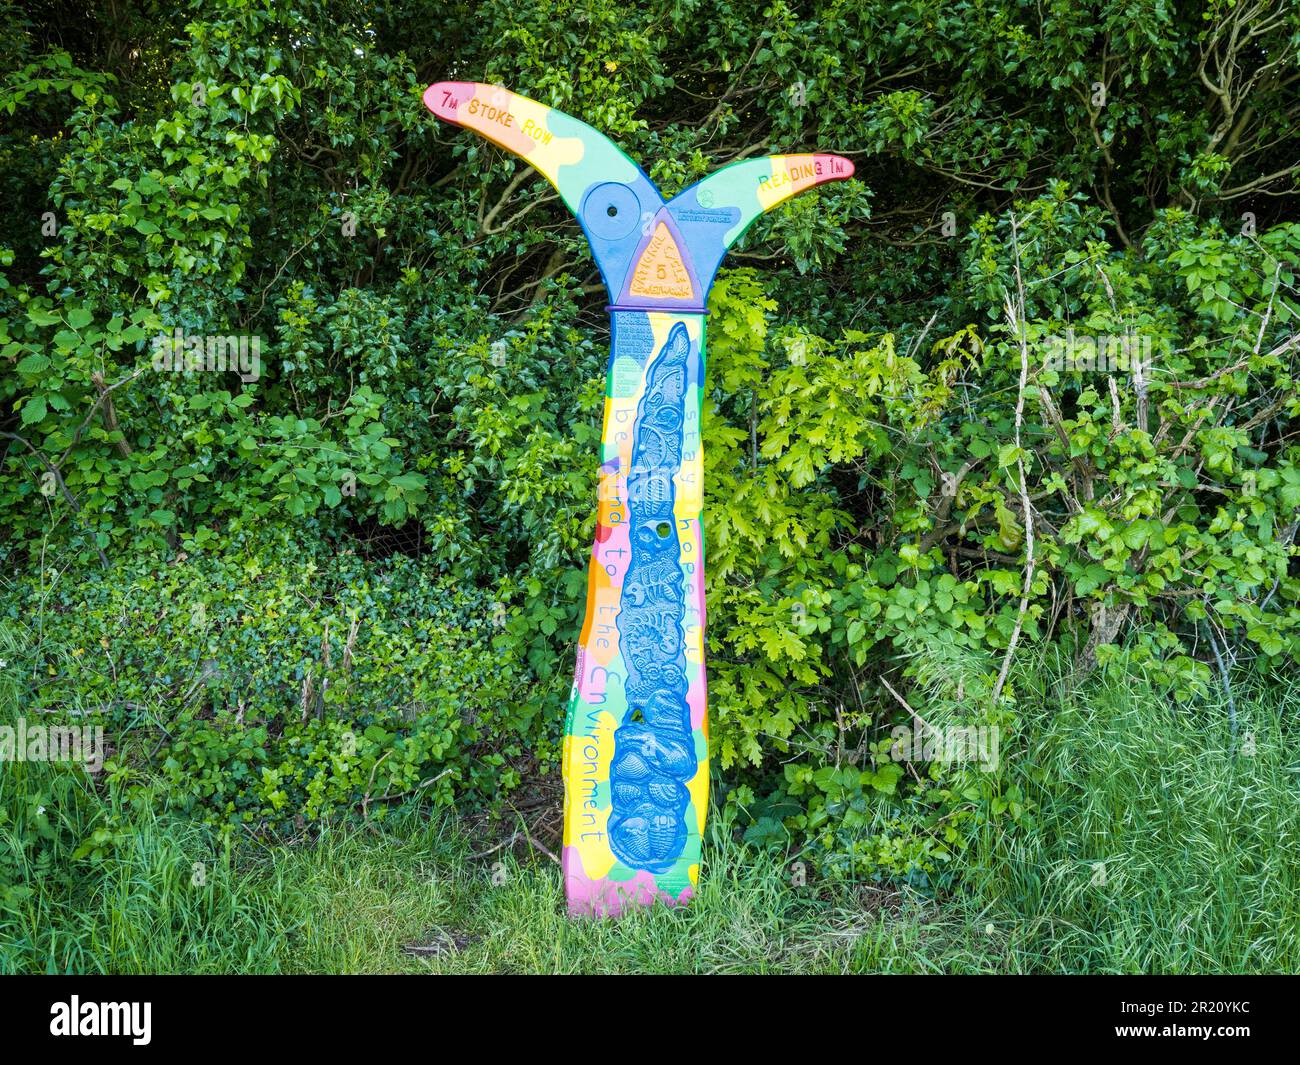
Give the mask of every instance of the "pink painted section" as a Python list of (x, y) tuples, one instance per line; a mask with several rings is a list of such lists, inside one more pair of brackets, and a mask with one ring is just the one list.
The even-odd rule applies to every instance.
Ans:
[(843, 180), (853, 176), (855, 169), (853, 162), (846, 158), (831, 154), (815, 153), (814, 160), (821, 171), (816, 183), (832, 180)]
[(669, 906), (686, 904), (693, 896), (693, 888), (688, 886), (676, 897), (657, 888), (654, 875), (646, 871), (638, 871), (630, 880), (617, 882), (606, 879), (593, 880), (587, 876), (576, 848), (564, 847), (562, 866), (570, 916), (617, 917), (627, 910), (648, 906), (657, 900)]
[(423, 94), (423, 102), (432, 113), (448, 122), (473, 130), (492, 142), (530, 162), (546, 173), (531, 156), (538, 143), (521, 130), (510, 110), (516, 100), (550, 113), (550, 109), (496, 87), (464, 82), (439, 82), (428, 87)]
[(423, 103), (435, 116), (458, 125), (457, 114), (458, 107), (466, 103), (473, 97), (476, 87), (474, 83), (456, 82), (441, 82), (428, 86), (423, 95)]
[[(594, 546), (592, 563), (596, 570), (589, 584), (588, 611), (597, 611), (589, 624), (615, 624), (617, 607), (621, 599), (621, 591), (631, 553), (629, 524), (625, 519), (616, 524), (599, 526)], [(594, 670), (585, 668), (586, 652), (603, 667), (609, 667), (615, 656), (613, 651), (603, 654), (593, 646), (596, 636), (594, 629), (585, 625), (579, 652), (584, 661), (577, 679), (579, 695), (585, 701), (594, 703), (593, 692)], [(626, 476), (620, 468), (618, 475), (618, 491), (621, 498), (626, 498)], [(612, 606), (615, 611), (608, 613), (603, 612)]]
[[(706, 690), (706, 670), (702, 660), (688, 684), (687, 701), (690, 709), (692, 730), (697, 731), (707, 728)], [(707, 631), (705, 584), (702, 564), (694, 582), (694, 604), (702, 631)], [(702, 540), (700, 523), (698, 519), (691, 522), (691, 532), (694, 542), (694, 559), (703, 559)]]

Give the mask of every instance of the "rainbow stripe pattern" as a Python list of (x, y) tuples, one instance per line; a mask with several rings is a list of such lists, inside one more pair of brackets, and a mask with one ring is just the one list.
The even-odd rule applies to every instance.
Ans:
[(564, 739), (565, 818), (563, 872), (570, 913), (605, 917), (659, 900), (673, 905), (689, 900), (697, 883), (709, 788), (708, 723), (706, 706), (703, 459), (700, 425), (705, 375), (706, 296), (726, 251), (760, 214), (801, 191), (854, 174), (852, 162), (832, 154), (783, 155), (747, 160), (720, 169), (666, 202), (645, 173), (604, 135), (567, 114), (501, 88), (480, 83), (441, 82), (426, 89), (423, 102), (437, 117), (476, 132), (523, 159), (550, 181), (582, 226), (610, 297), (611, 342), (599, 472), (597, 529)]

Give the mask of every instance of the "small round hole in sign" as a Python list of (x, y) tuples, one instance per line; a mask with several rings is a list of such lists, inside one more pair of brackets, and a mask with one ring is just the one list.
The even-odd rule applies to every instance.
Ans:
[(639, 199), (629, 186), (615, 182), (606, 182), (595, 186), (585, 194), (580, 212), (580, 218), (590, 235), (601, 240), (616, 241), (631, 237), (636, 233), (642, 208)]

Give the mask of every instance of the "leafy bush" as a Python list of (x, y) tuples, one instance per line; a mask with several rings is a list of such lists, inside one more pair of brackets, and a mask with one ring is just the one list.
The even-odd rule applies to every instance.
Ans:
[(27, 715), (69, 713), (104, 727), (118, 749), (107, 765), (109, 781), (220, 824), (276, 824), (358, 808), (378, 817), (393, 799), (423, 798), (443, 805), (466, 789), (491, 802), (519, 784), (521, 767), (546, 767), (554, 758), (534, 716), (515, 697), (528, 672), (504, 636), (505, 608), (450, 582), (434, 579), (413, 560), (397, 554), (380, 566), (346, 552), (305, 551), (288, 530), (267, 527), (255, 538), (163, 564), (150, 556), (68, 585), (21, 584), (11, 599), (12, 625), (27, 628), (9, 667), (21, 678)]
[[(159, 767), (167, 799), (221, 823), (260, 826), (411, 797), (480, 802), (554, 769), (593, 528), (606, 321), (590, 256), (545, 184), (491, 147), (437, 127), (418, 102), (424, 84), (455, 66), (577, 113), (617, 138), (668, 192), (759, 146), (853, 152), (858, 180), (808, 196), (755, 226), (712, 293), (705, 423), (710, 689), (716, 759), (750, 840), (786, 845), (843, 874), (943, 878), (980, 827), (1023, 816), (1020, 784), (967, 763), (895, 758), (895, 727), (995, 728), (1005, 746), (1022, 735), (1014, 651), (1060, 649), (1086, 674), (1127, 641), (1143, 668), (1184, 698), (1236, 671), (1283, 672), (1300, 656), (1296, 330), (1300, 227), (1279, 212), (1295, 189), (1294, 11), (1282, 6), (1239, 39), (1232, 5), (920, 5), (898, 2), (740, 10), (727, 3), (557, 6), (537, 0), (435, 21), (407, 2), (360, 14), (323, 0), (206, 0), (188, 9), (100, 16), (58, 46), (29, 18), (4, 19), (0, 180), (26, 219), (0, 251), (0, 513), (4, 558), (18, 575), (4, 610), (27, 627), (23, 695), (38, 710), (94, 709), (125, 745), (114, 779), (148, 790)], [(157, 370), (158, 339), (259, 341), (255, 367)], [(1205, 95), (1201, 63), (1256, 69), (1253, 48), (1278, 59), (1230, 92)]]

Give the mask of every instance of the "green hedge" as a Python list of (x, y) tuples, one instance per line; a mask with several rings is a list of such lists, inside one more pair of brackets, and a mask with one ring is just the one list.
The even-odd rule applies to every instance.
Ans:
[[(1300, 657), (1300, 585), (1294, 566), (1300, 475), (1297, 333), (1300, 227), (1278, 213), (1295, 180), (1294, 11), (1263, 23), (1260, 40), (1220, 32), (1237, 10), (1220, 5), (926, 4), (581, 4), (523, 0), (458, 21), (401, 1), (363, 14), (323, 0), (207, 0), (188, 9), (88, 22), (56, 50), (26, 18), (1, 19), (0, 182), (27, 219), (0, 247), (0, 513), (8, 617), (22, 628), (24, 695), (37, 710), (100, 712), (123, 750), (113, 771), (221, 822), (261, 826), (420, 796), (491, 804), (523, 780), (553, 778), (592, 541), (607, 324), (583, 237), (545, 185), (495, 149), (432, 122), (418, 94), (450, 65), (562, 107), (618, 138), (669, 194), (728, 160), (761, 149), (851, 151), (857, 176), (778, 210), (751, 229), (712, 293), (704, 422), (711, 726), (714, 760), (749, 835), (856, 874), (942, 875), (979, 825), (1020, 815), (1022, 799), (1004, 777), (968, 764), (891, 756), (895, 726), (997, 728), (1005, 748), (1019, 736), (1018, 681), (1007, 647), (1104, 666), (1124, 641), (1134, 662), (1180, 699), (1233, 669), (1285, 674)], [(1231, 122), (1197, 77), (1202, 35), (1280, 57)], [(156, 370), (152, 342), (176, 332), (260, 340), (259, 374)], [(1142, 370), (1107, 359), (1132, 349), (1151, 357)]]
[(429, 575), (427, 568), (400, 554), (377, 563), (301, 539), (294, 530), (269, 526), (219, 550), (164, 558), (148, 555), (52, 585), (26, 578), (8, 601), (11, 626), (26, 649), (9, 665), (24, 682), (27, 719), (92, 722), (104, 726), (114, 750), (108, 777), (147, 788), (156, 800), (220, 823), (280, 824), (358, 808), (378, 817), (390, 802), (415, 796), (442, 804), (467, 791), (491, 802), (519, 783), (521, 765), (545, 767), (555, 759), (525, 695), (532, 678), (505, 634), (506, 614), (490, 596)]

